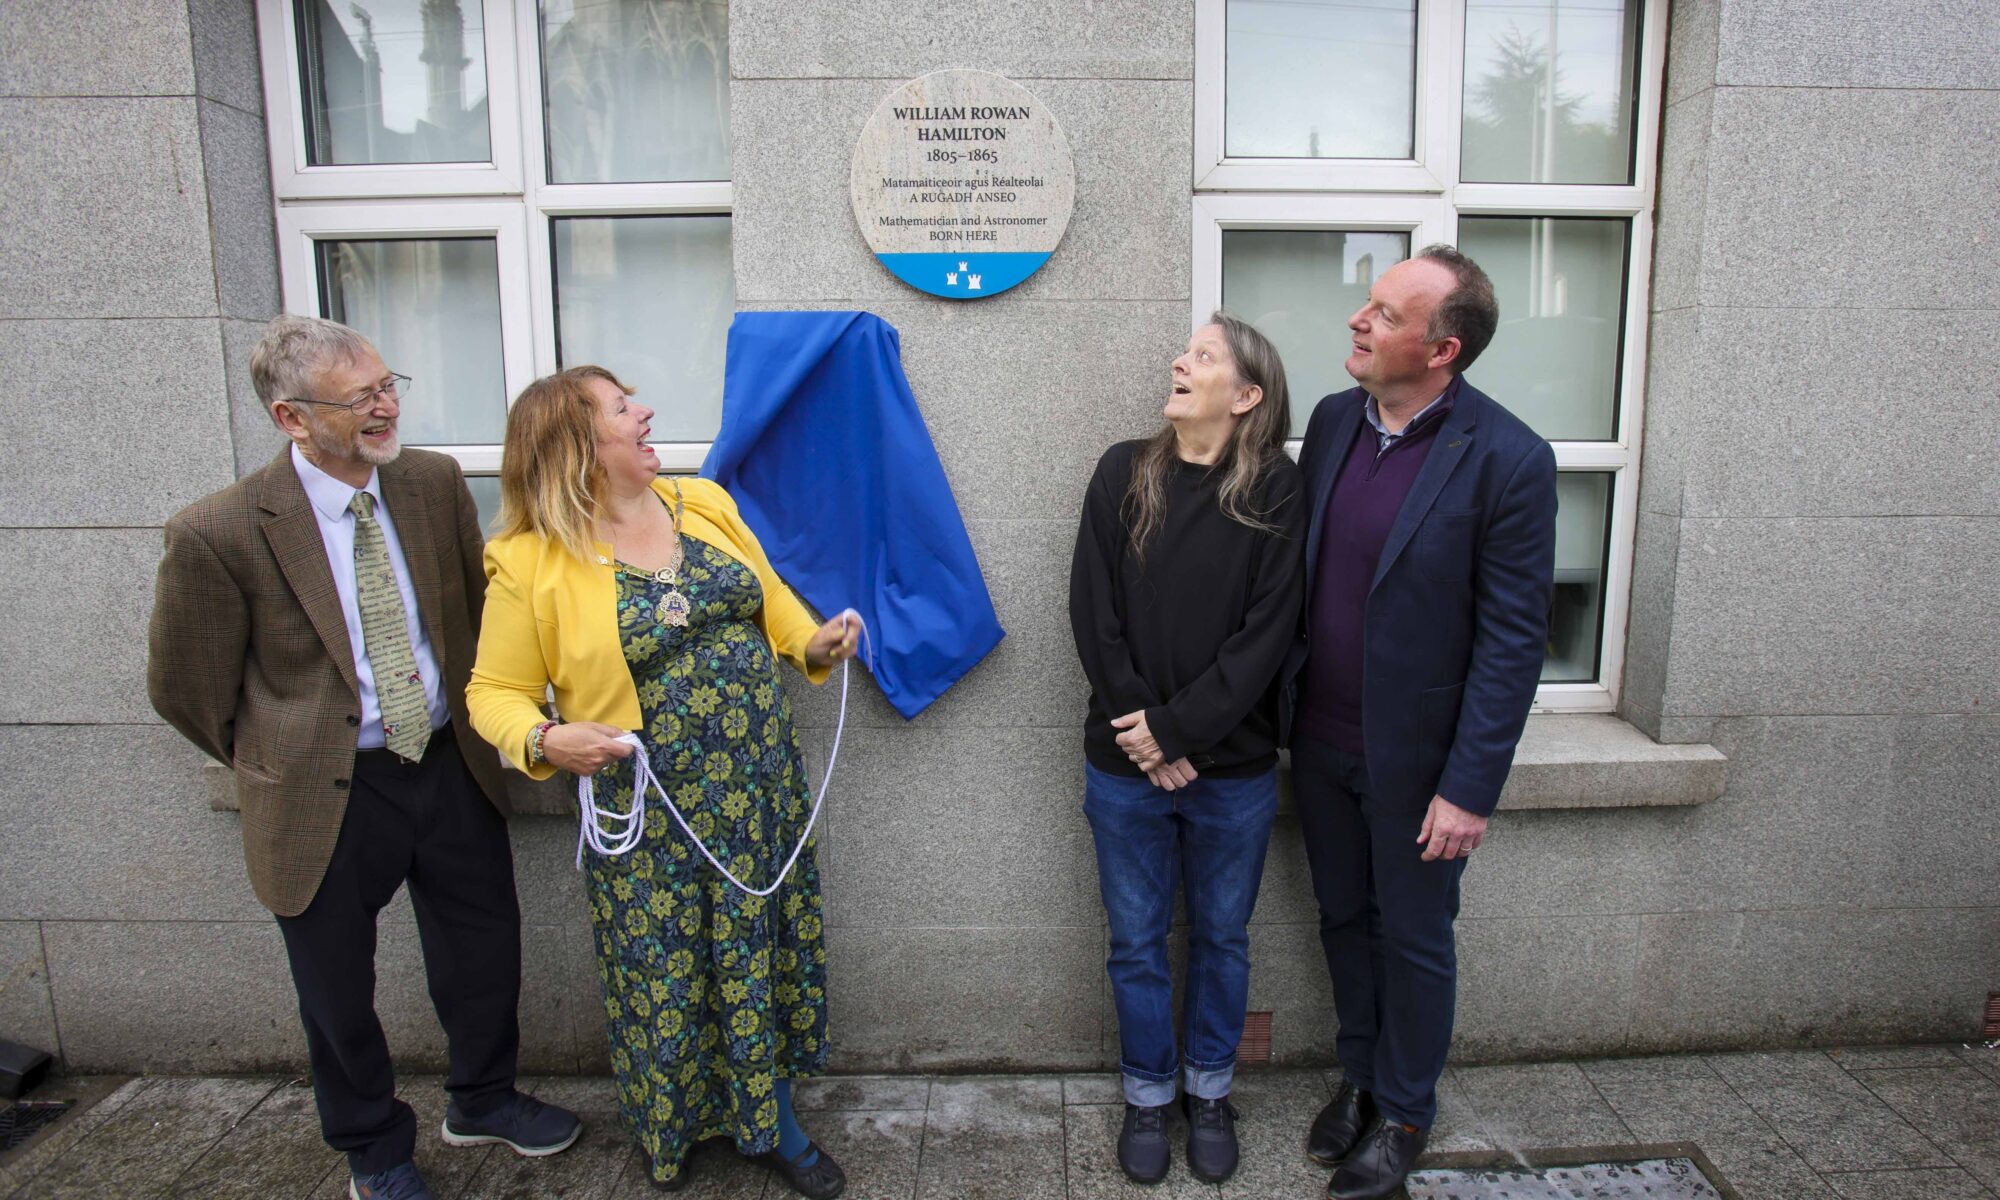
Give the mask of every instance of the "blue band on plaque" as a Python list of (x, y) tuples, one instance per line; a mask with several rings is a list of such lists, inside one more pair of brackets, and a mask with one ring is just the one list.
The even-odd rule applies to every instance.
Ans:
[(956, 298), (979, 297), (1006, 291), (1032, 276), (1050, 257), (1049, 252), (957, 253), (887, 253), (877, 255), (879, 261), (892, 273), (908, 285), (931, 294)]

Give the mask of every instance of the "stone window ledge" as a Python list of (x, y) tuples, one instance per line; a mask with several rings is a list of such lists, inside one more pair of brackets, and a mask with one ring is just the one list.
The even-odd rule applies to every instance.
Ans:
[(1603, 808), (1698, 805), (1720, 798), (1728, 781), (1728, 759), (1715, 746), (1703, 744), (1663, 744), (1612, 714), (1548, 714), (1530, 716), (1500, 803), (1500, 810)]
[[(1499, 806), (1502, 811), (1699, 805), (1719, 798), (1727, 784), (1728, 760), (1713, 745), (1660, 744), (1613, 714), (1548, 714), (1530, 716)], [(537, 783), (512, 770), (505, 772), (513, 815), (572, 815), (576, 803), (559, 778)], [(238, 805), (230, 773), (218, 763), (205, 764), (211, 784), (211, 806), (217, 811), (234, 811)]]

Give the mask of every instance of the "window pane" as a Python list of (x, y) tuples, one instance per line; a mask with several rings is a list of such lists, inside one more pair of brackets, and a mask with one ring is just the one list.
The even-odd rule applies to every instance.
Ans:
[(1609, 472), (1566, 472), (1559, 475), (1555, 583), (1550, 619), (1549, 647), (1541, 678), (1543, 682), (1596, 682), (1603, 621), (1604, 583), (1608, 550), (1607, 535), (1614, 475)]
[(506, 400), (502, 353), (496, 243), (492, 238), (320, 241), (318, 251), (324, 311), (330, 318), (352, 326), (372, 339), (388, 367), (414, 380), (398, 421), (402, 442), (414, 445), (497, 444), (503, 440)]
[(642, 402), (658, 411), (652, 423), (654, 441), (710, 441), (719, 429), (725, 344), (734, 304), (729, 217), (725, 216), (669, 217), (561, 218), (553, 221), (559, 360), (564, 367), (592, 363), (608, 368), (640, 392)]
[(1615, 437), (1629, 223), (1621, 219), (1463, 217), (1459, 226), (1459, 247), (1483, 266), (1494, 282), (1502, 319), (1493, 342), (1467, 373), (1468, 379), (1495, 397), (1549, 440), (1608, 440)]
[(546, 79), (546, 123), (550, 180), (556, 183), (727, 180), (730, 172), (727, 0), (547, 0), (542, 6), (543, 61)]
[(465, 481), (476, 506), (481, 530), (486, 537), (492, 537), (496, 528), (500, 505), (500, 483), (497, 476), (467, 476)]
[(299, 0), (296, 8), (309, 163), (323, 165), (490, 161), (482, 8), (478, 0)]
[(1409, 234), (1396, 232), (1271, 230), (1225, 230), (1222, 235), (1222, 303), (1225, 308), (1256, 326), (1279, 348), (1292, 398), (1292, 436), (1301, 436), (1313, 405), (1324, 395), (1356, 386), (1343, 367), (1352, 343), (1345, 321), (1364, 304), (1375, 277), (1409, 255)]
[(1235, 157), (1408, 159), (1412, 157), (1416, 34), (1415, 0), (1230, 0), (1227, 4), (1225, 62), (1225, 154)]
[(1630, 183), (1640, 3), (1635, 0), (1468, 0), (1467, 9), (1465, 83), (1461, 178), (1469, 182)]

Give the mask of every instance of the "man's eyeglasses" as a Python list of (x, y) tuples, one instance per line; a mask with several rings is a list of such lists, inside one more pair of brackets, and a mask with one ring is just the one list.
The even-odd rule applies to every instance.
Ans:
[(398, 401), (409, 393), (413, 382), (408, 376), (392, 372), (387, 382), (360, 394), (350, 401), (329, 401), (306, 398), (286, 398), (288, 403), (303, 403), (344, 409), (353, 412), (372, 404), (379, 398), (384, 396)]

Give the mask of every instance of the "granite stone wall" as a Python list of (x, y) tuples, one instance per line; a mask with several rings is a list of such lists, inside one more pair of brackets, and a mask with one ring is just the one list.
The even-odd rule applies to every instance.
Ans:
[[(1926, 0), (1680, 0), (1672, 14), (1637, 553), (1622, 716), (1663, 743), (1712, 743), (1730, 758), (1727, 791), (1709, 804), (1504, 812), (1466, 881), (1458, 1052), (1465, 1059), (1969, 1036), (2000, 973), (2000, 900), (1993, 891), (2000, 657), (2000, 351), (1994, 350), (2000, 52), (1994, 31)], [(1190, 319), (1193, 21), (1185, 0), (1028, 0), (997, 20), (989, 4), (734, 0), (731, 10), (735, 286), (743, 308), (865, 308), (889, 319), (1009, 635), (992, 656), (914, 723), (859, 686), (822, 839), (837, 1070), (1108, 1067), (1117, 1059), (1093, 858), (1080, 808), (1083, 689), (1063, 611), (1080, 493), (1103, 447), (1150, 430)], [(254, 24), (250, 0), (16, 1), (0, 18), (0, 337), (6, 340), (0, 454), (0, 733), (0, 1036), (58, 1049), (70, 1070), (294, 1069), (305, 1057), (276, 928), (243, 879), (235, 815), (211, 810), (227, 781), (155, 718), (143, 696), (144, 634), (164, 517), (266, 460), (277, 443), (247, 390), (247, 350), (278, 298)], [(872, 261), (847, 208), (847, 155), (875, 103), (902, 80), (945, 65), (1015, 77), (1059, 117), (1075, 153), (1078, 201), (1066, 240), (1044, 271), (1009, 293), (968, 305), (915, 294)], [(521, 815), (513, 823), (527, 947), (523, 1065), (530, 1070), (605, 1070), (598, 990), (568, 819)], [(1281, 815), (1253, 931), (1252, 1008), (1270, 1011), (1281, 1061), (1329, 1061), (1334, 1027), (1295, 819)], [(444, 1056), (406, 903), (384, 919), (379, 1006), (402, 1061), (435, 1068)], [(835, 694), (794, 689), (816, 775), (834, 722)]]

